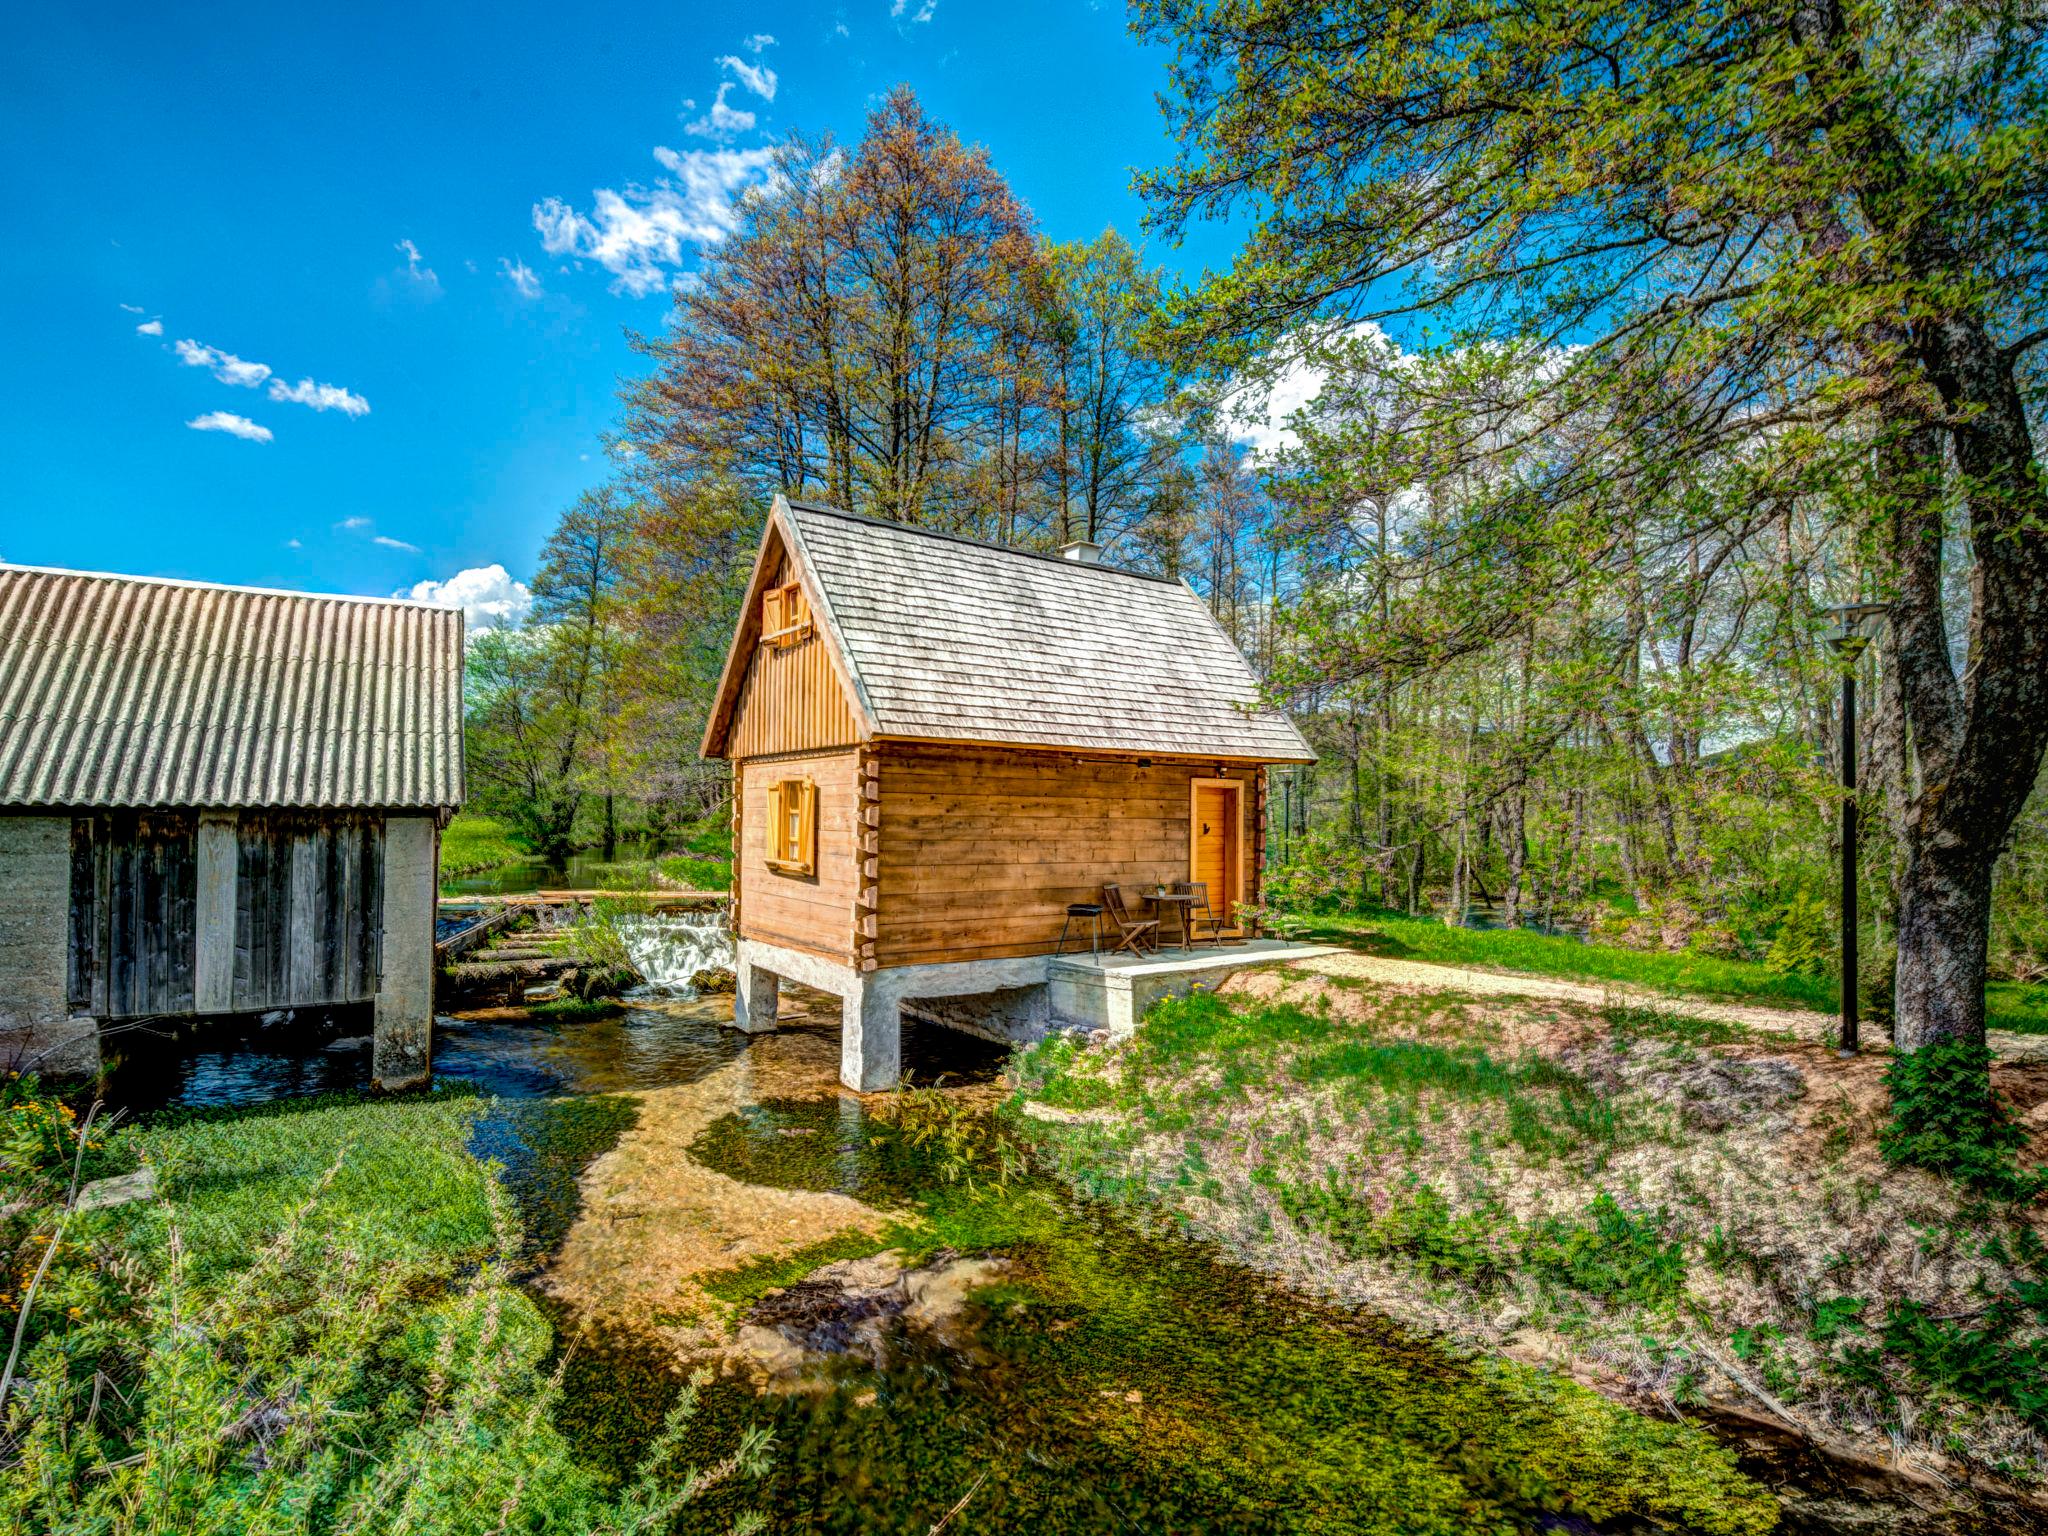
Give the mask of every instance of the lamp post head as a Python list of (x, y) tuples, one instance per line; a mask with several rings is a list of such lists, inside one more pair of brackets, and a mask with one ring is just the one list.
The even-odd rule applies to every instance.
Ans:
[(1829, 645), (1845, 660), (1853, 662), (1867, 649), (1869, 640), (1861, 631), (1864, 620), (1888, 615), (1890, 603), (1870, 602), (1839, 606), (1825, 611), (1837, 619), (1837, 627), (1826, 636)]

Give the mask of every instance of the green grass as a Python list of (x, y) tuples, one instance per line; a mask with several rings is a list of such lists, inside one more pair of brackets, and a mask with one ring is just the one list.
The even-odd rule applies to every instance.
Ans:
[[(1684, 951), (1644, 951), (1519, 930), (1483, 930), (1450, 927), (1433, 918), (1412, 918), (1388, 911), (1354, 914), (1300, 914), (1290, 919), (1290, 930), (1304, 937), (1390, 957), (1523, 973), (1564, 979), (1629, 985), (1666, 993), (1832, 1013), (1838, 1005), (1837, 984), (1829, 977), (1776, 973), (1765, 965)], [(1987, 989), (1989, 1028), (2048, 1034), (2048, 985), (1995, 982)]]
[(440, 877), (445, 880), (531, 859), (535, 856), (515, 839), (508, 824), (492, 817), (464, 812), (453, 817), (441, 836), (439, 869)]
[(677, 849), (657, 860), (656, 867), (664, 876), (694, 890), (711, 891), (729, 890), (732, 884), (731, 820), (728, 814), (720, 809), (685, 828), (674, 840)]
[(282, 1102), (259, 1110), (167, 1120), (127, 1133), (141, 1157), (157, 1167), (162, 1200), (145, 1208), (131, 1237), (145, 1250), (158, 1250), (171, 1227), (177, 1228), (200, 1280), (237, 1270), (322, 1184), (318, 1206), (320, 1230), (335, 1244), (360, 1247), (399, 1270), (444, 1276), (487, 1258), (495, 1244), (490, 1170), (467, 1153), (467, 1137), (485, 1101), (472, 1094), (436, 1094), (373, 1100), (348, 1095)]
[(2048, 983), (1992, 982), (1987, 989), (1987, 1028), (2032, 1034), (2048, 1034)]
[[(469, 1147), (486, 1101), (471, 1092), (373, 1099), (336, 1095), (239, 1111), (174, 1115), (118, 1134), (118, 1150), (157, 1168), (160, 1200), (81, 1215), (65, 1235), (74, 1254), (9, 1404), (9, 1463), (0, 1469), (0, 1528), (74, 1536), (135, 1536), (168, 1530), (394, 1536), (401, 1531), (578, 1531), (632, 1529), (641, 1510), (667, 1508), (693, 1496), (680, 1456), (695, 1395), (684, 1393), (627, 1485), (614, 1489), (578, 1457), (554, 1420), (562, 1393), (549, 1321), (512, 1278), (524, 1246), (506, 1188)], [(764, 1466), (761, 1436), (743, 1434), (736, 1454), (750, 1476)]]

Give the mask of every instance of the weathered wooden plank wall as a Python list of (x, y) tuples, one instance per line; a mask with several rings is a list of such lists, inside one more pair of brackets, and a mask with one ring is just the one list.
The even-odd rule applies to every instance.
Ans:
[(106, 1019), (189, 1012), (193, 1006), (196, 921), (194, 837), (195, 818), (190, 813), (121, 811), (73, 819), (67, 986), (73, 1007)]
[(373, 1000), (377, 992), (382, 892), (382, 819), (366, 813), (246, 813), (233, 826), (232, 893), (209, 889), (206, 915), (208, 966), (200, 965), (198, 815), (184, 812), (108, 812), (73, 818), (68, 989), (72, 1007), (105, 1019), (200, 1012), (197, 978), (209, 972), (204, 1011), (253, 1010), (296, 1005)]
[(369, 1000), (376, 996), (382, 915), (382, 819), (358, 814), (249, 813), (239, 826), (233, 1007), (238, 1010)]

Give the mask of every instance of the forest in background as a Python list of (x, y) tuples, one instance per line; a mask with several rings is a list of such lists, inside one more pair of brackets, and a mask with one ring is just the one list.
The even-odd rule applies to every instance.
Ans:
[[(1835, 965), (1839, 662), (1825, 641), (1830, 606), (1892, 594), (1900, 577), (1874, 502), (1890, 441), (1869, 395), (1827, 396), (1828, 452), (1813, 452), (1814, 362), (1731, 387), (1727, 357), (1696, 363), (1686, 393), (1638, 365), (1571, 378), (1570, 348), (1474, 342), (1408, 350), (1389, 337), (1393, 305), (1322, 314), (1289, 287), (1339, 289), (1336, 255), (1307, 237), (1247, 252), (1271, 305), (1240, 272), (1178, 294), (1125, 237), (1049, 242), (991, 162), (898, 90), (875, 110), (858, 144), (795, 140), (658, 331), (635, 338), (647, 371), (625, 385), (609, 483), (566, 510), (535, 571), (530, 622), (475, 638), (468, 668), (471, 801), (545, 856), (630, 842), (677, 846), (723, 816), (725, 767), (697, 759), (698, 739), (768, 504), (781, 491), (908, 523), (1038, 549), (1086, 536), (1114, 563), (1187, 578), (1321, 754), (1276, 796), (1271, 904), (1327, 912), (1390, 910), (1563, 929), (1630, 946), (1744, 958), (1819, 977)], [(1878, 626), (1861, 661), (1866, 993), (1887, 1009), (1910, 821), (1920, 783), (1895, 625)], [(1989, 961), (1993, 978), (2048, 980), (2048, 798), (2036, 789), (1996, 858)], [(1965, 664), (1974, 572), (1968, 511), (1950, 489), (1937, 579), (1955, 670)], [(1216, 127), (1227, 104), (1185, 75), (1182, 143), (1225, 160), (1243, 147)], [(1245, 422), (1308, 369), (1322, 389), (1253, 455)], [(1190, 161), (1149, 185), (1164, 234), (1200, 200)], [(1733, 284), (1728, 234), (1698, 259)], [(1630, 392), (1655, 388), (1664, 415), (1646, 420)], [(1754, 212), (1750, 225), (1800, 221), (1797, 207)]]

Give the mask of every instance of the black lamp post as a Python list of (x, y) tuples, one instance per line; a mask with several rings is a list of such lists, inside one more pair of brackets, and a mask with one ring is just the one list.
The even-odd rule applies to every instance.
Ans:
[(1854, 1056), (1859, 1049), (1858, 942), (1858, 852), (1856, 666), (1869, 641), (1860, 631), (1864, 620), (1888, 612), (1888, 603), (1863, 603), (1827, 610), (1838, 619), (1838, 627), (1827, 636), (1830, 645), (1843, 662), (1840, 725), (1840, 770), (1843, 793), (1840, 815), (1841, 849), (1840, 892), (1841, 923), (1840, 1056)]

